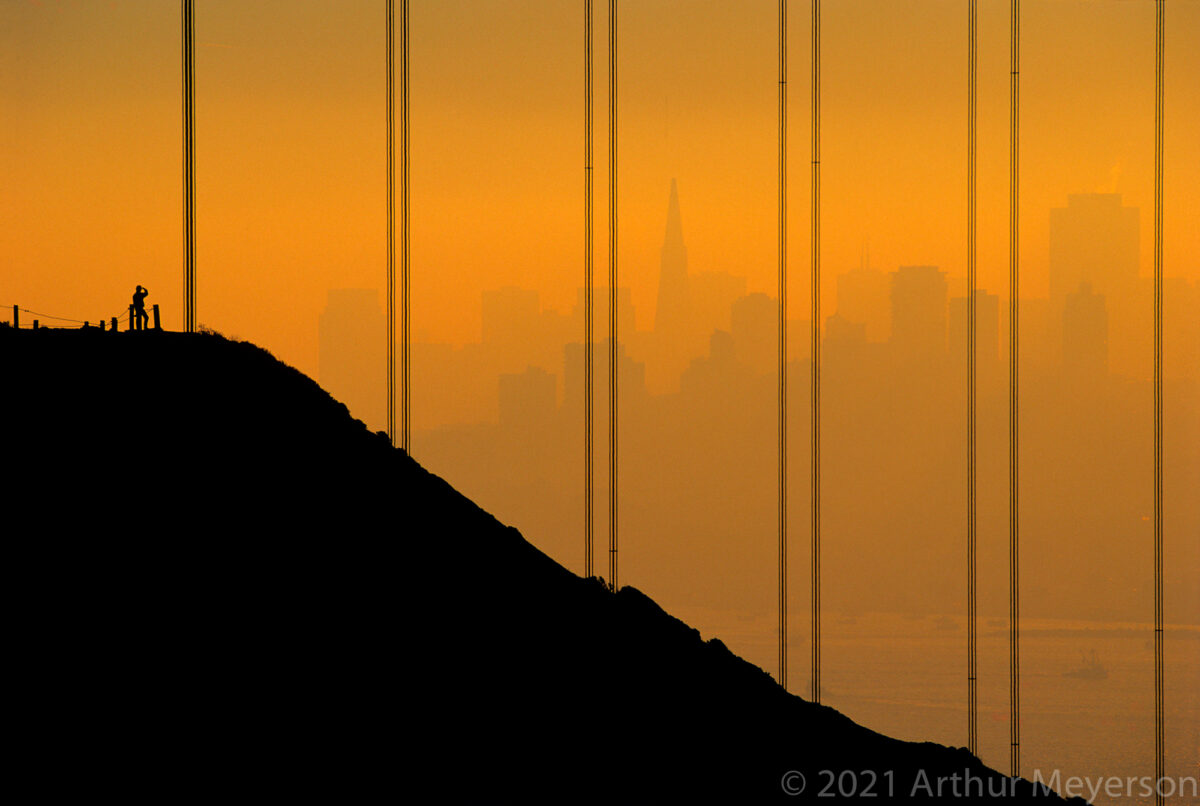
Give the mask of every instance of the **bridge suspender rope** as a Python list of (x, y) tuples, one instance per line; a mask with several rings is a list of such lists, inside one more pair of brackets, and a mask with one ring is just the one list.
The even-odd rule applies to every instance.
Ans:
[(778, 344), (779, 354), (778, 496), (779, 542), (778, 572), (779, 576), (779, 683), (786, 691), (787, 685), (787, 431), (787, 335), (786, 328), (787, 306), (787, 195), (786, 191), (787, 141), (787, 0), (779, 0), (779, 79), (778, 208), (778, 270), (779, 304)]
[(1010, 15), (1010, 132), (1009, 293), (1009, 576), (1010, 720), (1010, 775), (1019, 776), (1020, 765), (1019, 748), (1020, 727), (1019, 582), (1019, 409), (1019, 155), (1019, 0), (1011, 0)]
[[(410, 451), (410, 372), (409, 257), (409, 66), (408, 0), (401, 0), (401, 232), (401, 363), (400, 382), (402, 389), (399, 427), (396, 421), (397, 380), (395, 346), (396, 295), (395, 242), (396, 196), (395, 175), (395, 93), (394, 0), (386, 0), (387, 79), (387, 400), (387, 420), (389, 437), (393, 445), (399, 444), (406, 452)], [(397, 441), (397, 429), (401, 435)]]
[(1155, 577), (1154, 598), (1155, 640), (1155, 734), (1156, 806), (1162, 806), (1164, 798), (1162, 782), (1165, 774), (1164, 645), (1164, 611), (1163, 545), (1164, 537), (1163, 484), (1163, 173), (1165, 0), (1156, 0), (1155, 184), (1154, 279), (1154, 568)]
[(811, 549), (812, 591), (812, 682), (813, 702), (820, 703), (820, 645), (821, 631), (820, 610), (821, 604), (820, 579), (820, 248), (820, 0), (813, 0), (812, 41), (812, 222), (811, 242), (812, 256), (812, 337), (811, 427), (812, 541)]
[(585, 123), (584, 210), (584, 310), (585, 442), (584, 453), (585, 475), (585, 577), (593, 577), (593, 335), (593, 204), (592, 170), (593, 147), (592, 4), (591, 0), (584, 0), (585, 33), (584, 44)]
[(184, 332), (194, 333), (197, 327), (196, 284), (196, 232), (194, 75), (195, 62), (194, 0), (182, 0), (183, 141), (183, 219), (184, 265), (183, 293), (184, 299)]
[(409, 0), (401, 0), (401, 162), (400, 168), (401, 186), (400, 206), (401, 218), (401, 281), (402, 303), (401, 336), (401, 379), (402, 383), (401, 414), (402, 446), (406, 453), (411, 453), (411, 328), (410, 305), (410, 169), (409, 60), (410, 53), (409, 30)]
[(394, 91), (395, 71), (394, 38), (394, 0), (386, 0), (386, 107), (387, 213), (386, 276), (387, 284), (386, 294), (387, 322), (386, 327), (387, 429), (392, 446), (397, 445), (396, 422), (395, 289), (395, 161)]
[(968, 751), (977, 755), (977, 637), (976, 488), (976, 214), (976, 136), (977, 88), (977, 0), (969, 0), (968, 91), (967, 239), (967, 358), (966, 363), (967, 385), (967, 626), (968, 660), (967, 682), (968, 694)]
[(617, 195), (617, 0), (609, 0), (608, 10), (609, 56), (608, 110), (609, 124), (608, 138), (609, 152), (609, 388), (609, 581), (612, 591), (618, 590), (618, 437), (618, 292), (618, 272), (617, 249), (618, 240)]

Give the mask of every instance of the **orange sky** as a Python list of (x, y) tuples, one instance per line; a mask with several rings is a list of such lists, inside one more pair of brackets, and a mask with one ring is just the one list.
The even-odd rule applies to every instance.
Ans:
[[(317, 320), (328, 288), (384, 286), (384, 3), (200, 0), (197, 5), (199, 320), (223, 332), (260, 342), (307, 373), (316, 375)], [(120, 312), (137, 282), (148, 286), (171, 328), (181, 323), (180, 58), (178, 3), (12, 1), (0, 4), (0, 303), (81, 319)], [(548, 305), (566, 309), (582, 279), (582, 4), (545, 0), (413, 0), (412, 5), (412, 286), (415, 335), (461, 341), (478, 339), (481, 290), (508, 284), (537, 288)], [(622, 284), (632, 285), (642, 326), (650, 325), (669, 181), (678, 176), (692, 271), (723, 270), (746, 275), (751, 290), (775, 290), (776, 4), (765, 0), (733, 4), (710, 0), (643, 0), (621, 4), (620, 191)], [(826, 313), (834, 311), (834, 274), (857, 264), (867, 242), (876, 267), (932, 262), (959, 276), (965, 271), (966, 8), (950, 0), (824, 3), (822, 200)], [(1116, 190), (1142, 211), (1142, 273), (1151, 270), (1154, 4), (1148, 0), (1026, 0), (1022, 5), (1022, 286), (1032, 295), (1045, 294), (1048, 212), (1074, 191)], [(1200, 76), (1200, 2), (1168, 2), (1165, 257), (1168, 274), (1200, 278)], [(1008, 2), (980, 2), (979, 163), (979, 261), (981, 286), (1003, 291), (1007, 261)], [(808, 317), (809, 3), (794, 3), (791, 12), (791, 302), (795, 318)], [(596, 1), (597, 281), (606, 268), (605, 3)]]

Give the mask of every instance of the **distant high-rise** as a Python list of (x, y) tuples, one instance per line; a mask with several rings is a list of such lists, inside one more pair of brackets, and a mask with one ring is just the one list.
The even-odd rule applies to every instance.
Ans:
[(528, 366), (524, 372), (501, 374), (498, 379), (499, 417), (500, 425), (505, 428), (534, 432), (548, 430), (556, 412), (557, 402), (557, 378), (541, 367)]
[[(617, 296), (618, 330), (619, 341), (624, 344), (634, 339), (637, 332), (636, 312), (633, 306), (631, 289), (627, 287), (619, 287)], [(594, 322), (598, 323), (593, 337), (595, 343), (607, 338), (607, 325), (609, 289), (605, 286), (594, 289), (595, 300), (600, 300), (593, 309)], [(568, 325), (570, 336), (563, 343), (573, 340), (583, 328), (585, 305), (585, 290), (579, 287), (576, 297), (576, 303), (570, 315), (570, 321)], [(608, 361), (606, 355), (602, 361)]]
[(687, 249), (684, 244), (677, 181), (671, 179), (666, 230), (660, 256), (660, 276), (654, 329), (657, 334), (670, 338), (682, 337), (688, 330), (690, 309)]
[(701, 350), (709, 344), (713, 330), (729, 330), (731, 326), (731, 309), (735, 302), (746, 295), (747, 278), (720, 271), (692, 273), (689, 277), (689, 306), (691, 339), (688, 347), (693, 350)]
[(501, 373), (520, 373), (529, 364), (556, 368), (561, 358), (561, 345), (578, 331), (571, 332), (571, 318), (554, 311), (541, 308), (538, 291), (509, 286), (497, 289), (485, 290), (482, 295), (482, 343), (484, 351), (494, 363), (494, 368)]
[(864, 266), (839, 275), (837, 281), (836, 313), (849, 321), (865, 325), (865, 335), (868, 341), (879, 342), (886, 340), (889, 332), (891, 315), (889, 278), (885, 272)]
[(1139, 252), (1139, 208), (1122, 206), (1120, 194), (1070, 194), (1066, 208), (1053, 208), (1050, 212), (1050, 297), (1055, 306), (1062, 305), (1067, 295), (1075, 292), (1083, 281), (1089, 283), (1094, 292), (1108, 299), (1132, 299), (1137, 284)]
[(849, 319), (839, 312), (827, 318), (821, 343), (822, 355), (826, 371), (837, 374), (853, 373), (862, 369), (862, 361), (866, 351), (866, 324)]
[(319, 317), (319, 359), (318, 372), (320, 383), (333, 397), (346, 405), (352, 416), (362, 420), (373, 430), (383, 430), (386, 426), (384, 316), (381, 310), (378, 291), (374, 289), (337, 289), (328, 291), (326, 307)]
[[(622, 339), (618, 344), (618, 381), (620, 392), (619, 404), (622, 410), (634, 410), (645, 404), (647, 396), (645, 363), (630, 358), (625, 343)], [(576, 341), (564, 346), (564, 407), (570, 411), (580, 410), (583, 404), (585, 391), (584, 372), (584, 345)], [(593, 342), (593, 365), (607, 372), (609, 343), (607, 338)], [(596, 411), (604, 411), (607, 404), (607, 391), (604, 384), (596, 383), (593, 387), (593, 405)]]
[(734, 338), (725, 330), (715, 330), (710, 334), (708, 355), (695, 358), (680, 376), (680, 391), (683, 397), (697, 407), (695, 414), (709, 410), (714, 401), (733, 399), (740, 405), (744, 401), (738, 399), (738, 395), (744, 395), (752, 377), (752, 371), (737, 360)]
[(1077, 290), (1066, 297), (1063, 316), (1063, 362), (1065, 372), (1073, 379), (1095, 380), (1103, 377), (1108, 371), (1108, 316), (1105, 296), (1094, 291), (1090, 284), (1082, 281)]
[(760, 375), (778, 372), (778, 301), (764, 293), (755, 293), (739, 298), (733, 305), (731, 311), (731, 328), (737, 360), (743, 365)]
[[(981, 371), (990, 371), (998, 365), (1000, 354), (999, 346), (1000, 330), (1000, 301), (998, 295), (977, 289), (975, 302), (976, 320), (976, 360)], [(949, 319), (947, 348), (951, 355), (965, 360), (967, 339), (967, 299), (963, 296), (949, 299)]]
[(1147, 343), (1152, 332), (1152, 303), (1148, 285), (1139, 281), (1139, 209), (1122, 205), (1119, 194), (1071, 194), (1066, 207), (1050, 210), (1050, 246), (1049, 279), (1052, 325), (1061, 329), (1067, 296), (1077, 291), (1085, 281), (1095, 293), (1104, 298), (1108, 315), (1109, 365), (1116, 374), (1142, 375), (1151, 373)]
[(891, 275), (892, 342), (901, 358), (921, 360), (942, 356), (946, 349), (947, 313), (947, 283), (945, 273), (934, 266), (903, 266)]

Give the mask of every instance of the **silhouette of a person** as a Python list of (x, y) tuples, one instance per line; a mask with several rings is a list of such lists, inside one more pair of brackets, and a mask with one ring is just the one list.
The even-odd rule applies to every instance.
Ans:
[(133, 296), (133, 300), (135, 323), (135, 329), (140, 330), (146, 329), (148, 322), (148, 316), (145, 309), (145, 298), (149, 293), (142, 285), (137, 285)]

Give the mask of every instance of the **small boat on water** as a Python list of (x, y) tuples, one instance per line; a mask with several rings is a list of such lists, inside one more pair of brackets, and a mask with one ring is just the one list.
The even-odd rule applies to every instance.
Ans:
[(1082, 665), (1078, 668), (1065, 672), (1064, 676), (1070, 678), (1084, 680), (1103, 680), (1108, 678), (1108, 671), (1098, 659), (1094, 649), (1089, 656), (1085, 654), (1082, 659)]

